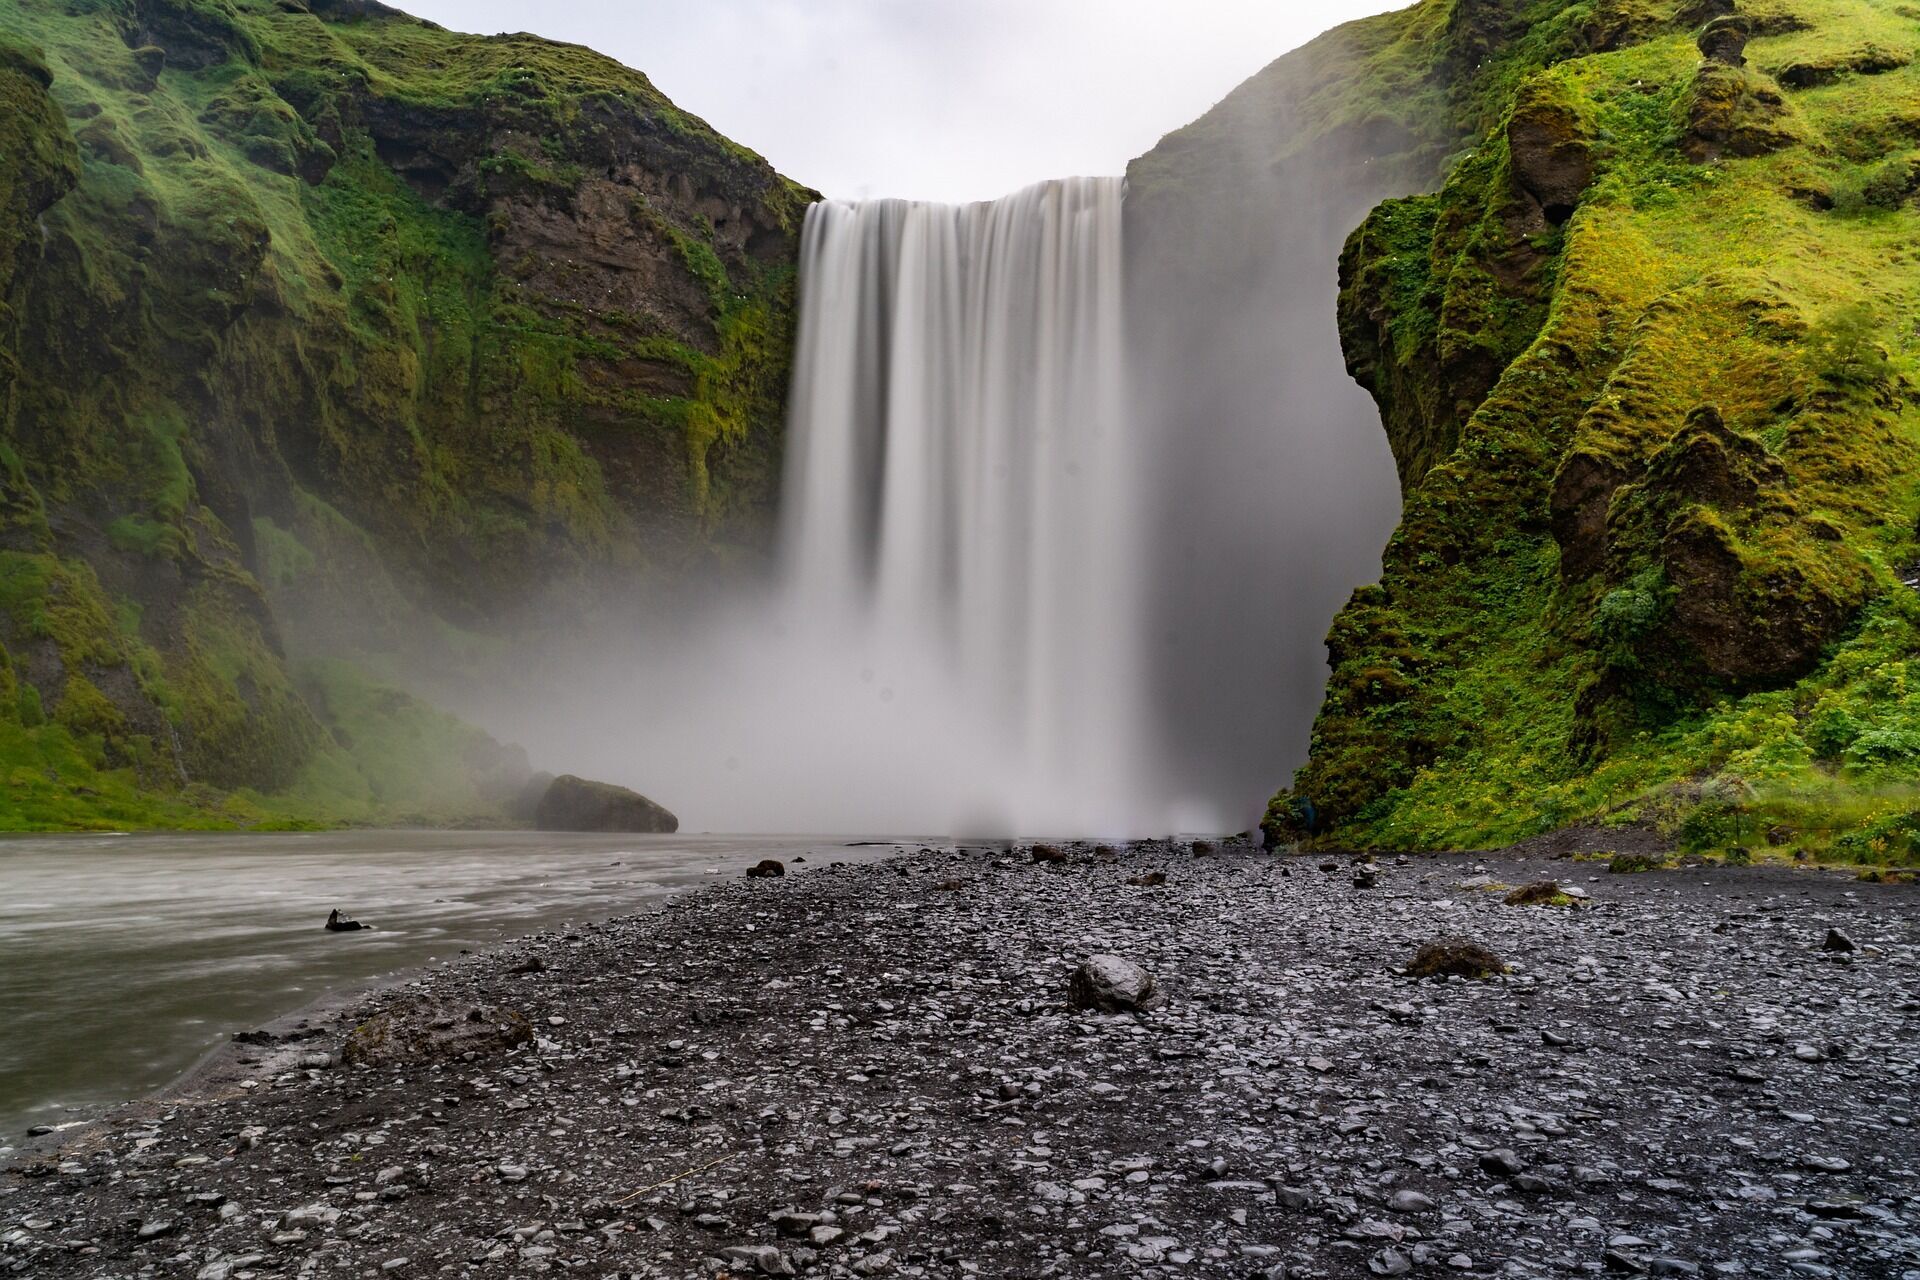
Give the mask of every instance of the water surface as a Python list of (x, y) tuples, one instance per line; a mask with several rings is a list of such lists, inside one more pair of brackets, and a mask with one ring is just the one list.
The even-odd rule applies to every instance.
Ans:
[[(355, 985), (548, 926), (627, 914), (718, 873), (731, 876), (764, 857), (849, 860), (881, 853), (791, 837), (572, 836), (526, 833), (342, 832), (325, 834), (72, 836), (0, 840), (0, 1149), (18, 1141), (30, 1125), (67, 1123), (164, 1085), (233, 1033), (260, 1025), (339, 987)], [(369, 933), (327, 934), (321, 926), (334, 906), (374, 927)]]

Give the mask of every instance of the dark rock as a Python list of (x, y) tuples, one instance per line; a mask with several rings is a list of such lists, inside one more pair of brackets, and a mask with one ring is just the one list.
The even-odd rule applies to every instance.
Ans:
[(1802, 90), (1832, 85), (1847, 75), (1873, 76), (1904, 68), (1911, 63), (1911, 56), (1889, 49), (1870, 45), (1863, 50), (1841, 56), (1792, 63), (1780, 69), (1775, 76), (1778, 82), (1789, 89)]
[(455, 1010), (428, 1001), (379, 1014), (354, 1029), (346, 1038), (341, 1051), (343, 1062), (356, 1066), (380, 1066), (407, 1062), (458, 1060), (470, 1053), (497, 1052), (531, 1043), (533, 1038), (531, 1021), (516, 1010), (471, 1008)]
[(1512, 1177), (1525, 1171), (1527, 1164), (1514, 1150), (1506, 1148), (1500, 1148), (1483, 1153), (1479, 1159), (1479, 1164), (1483, 1171), (1495, 1177)]
[(1048, 844), (1036, 844), (1030, 851), (1032, 862), (1036, 864), (1050, 864), (1054, 865), (1065, 864), (1068, 860), (1067, 854), (1060, 847)]
[(774, 859), (766, 859), (747, 869), (746, 874), (747, 878), (780, 878), (786, 876), (786, 867), (781, 861)]
[(1417, 978), (1455, 976), (1473, 979), (1485, 979), (1505, 972), (1505, 962), (1492, 950), (1479, 942), (1461, 937), (1447, 937), (1428, 942), (1420, 947), (1408, 969), (1409, 975)]
[(1708, 61), (1734, 67), (1746, 66), (1744, 51), (1751, 36), (1751, 27), (1744, 17), (1734, 14), (1717, 18), (1706, 25), (1697, 42), (1700, 52)]
[(1160, 1001), (1152, 975), (1143, 968), (1120, 957), (1109, 955), (1096, 955), (1080, 966), (1071, 977), (1069, 987), (1069, 1003), (1073, 1008), (1109, 1012), (1137, 1011), (1152, 1007)]
[(565, 775), (553, 779), (537, 806), (536, 823), (541, 830), (571, 832), (673, 833), (678, 830), (678, 819), (667, 810), (639, 793), (623, 787)]
[(1772, 83), (1748, 69), (1709, 61), (1697, 74), (1687, 109), (1687, 125), (1681, 141), (1682, 152), (1697, 163), (1717, 160), (1724, 156), (1753, 157), (1774, 153), (1801, 141), (1791, 124), (1784, 99)]
[(1853, 952), (1858, 948), (1853, 940), (1845, 933), (1837, 928), (1829, 928), (1823, 943), (1823, 950), (1828, 952), (1847, 953)]
[(1596, 175), (1595, 164), (1582, 120), (1569, 105), (1544, 93), (1524, 90), (1507, 127), (1514, 183), (1537, 203), (1546, 222), (1557, 225), (1569, 219)]

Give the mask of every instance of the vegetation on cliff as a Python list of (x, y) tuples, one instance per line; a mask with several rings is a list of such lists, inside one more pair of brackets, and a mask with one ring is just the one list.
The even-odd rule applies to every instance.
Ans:
[[(797, 231), (809, 195), (665, 100), (644, 77), (588, 51), (522, 36), (464, 37), (361, 0), (13, 0), (0, 8), (0, 767), (0, 827), (497, 816), (503, 764), (468, 731), (342, 668), (287, 657), (379, 654), (424, 634), (446, 655), (488, 643), (475, 632), (506, 605), (606, 572), (673, 574), (761, 536), (785, 383)], [(424, 759), (429, 743), (467, 766), (454, 781)]]
[(1394, 23), (1487, 18), (1496, 40), (1463, 79), (1435, 65), (1460, 122), (1478, 131), (1435, 192), (1383, 204), (1351, 238), (1342, 266), (1341, 328), (1351, 370), (1378, 399), (1405, 485), (1406, 510), (1379, 584), (1358, 591), (1328, 638), (1333, 674), (1307, 765), (1268, 812), (1272, 836), (1393, 847), (1492, 846), (1579, 821), (1656, 821), (1692, 849), (1729, 851), (1760, 845), (1863, 860), (1920, 862), (1920, 476), (1920, 396), (1915, 384), (1920, 305), (1920, 11), (1892, 0), (1600, 0), (1550, 5), (1454, 2), (1421, 4)]

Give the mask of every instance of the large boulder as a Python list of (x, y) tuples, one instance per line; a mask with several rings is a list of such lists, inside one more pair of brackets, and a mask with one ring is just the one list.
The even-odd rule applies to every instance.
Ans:
[(1076, 1009), (1118, 1013), (1154, 1008), (1164, 1001), (1152, 975), (1139, 965), (1114, 955), (1096, 955), (1080, 966), (1071, 977), (1069, 985), (1069, 1005)]
[(678, 830), (678, 817), (641, 794), (619, 786), (566, 775), (554, 778), (536, 808), (536, 825), (542, 831), (649, 833), (672, 833)]

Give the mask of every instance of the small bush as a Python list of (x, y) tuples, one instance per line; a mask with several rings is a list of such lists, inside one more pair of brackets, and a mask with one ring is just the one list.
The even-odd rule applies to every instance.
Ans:
[(1891, 375), (1892, 367), (1887, 353), (1877, 340), (1878, 324), (1873, 309), (1863, 302), (1840, 307), (1810, 328), (1806, 341), (1806, 360), (1810, 372), (1823, 381), (1838, 387), (1856, 389), (1873, 386)]
[(1859, 769), (1873, 769), (1920, 764), (1920, 730), (1894, 727), (1870, 730), (1860, 733), (1845, 750), (1844, 758), (1848, 766)]

